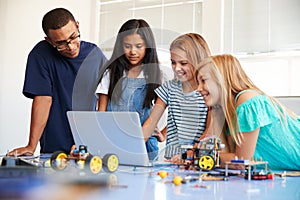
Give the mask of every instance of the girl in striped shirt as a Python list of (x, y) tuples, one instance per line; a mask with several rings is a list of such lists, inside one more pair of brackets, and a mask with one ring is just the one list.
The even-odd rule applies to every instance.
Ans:
[(166, 82), (156, 89), (155, 92), (158, 96), (153, 109), (149, 117), (143, 125), (143, 131), (146, 139), (151, 136), (157, 124), (165, 109), (168, 107), (168, 118), (166, 131), (158, 131), (154, 134), (160, 142), (166, 139), (165, 158), (169, 159), (173, 162), (178, 162), (180, 159), (180, 145), (185, 144), (194, 144), (195, 140), (199, 140), (202, 135), (205, 135), (206, 125), (209, 120), (209, 113), (202, 96), (197, 90), (198, 85), (194, 74), (196, 65), (211, 54), (208, 45), (201, 35), (194, 33), (189, 33), (180, 36), (173, 41), (170, 46), (171, 62), (175, 77), (173, 80)]

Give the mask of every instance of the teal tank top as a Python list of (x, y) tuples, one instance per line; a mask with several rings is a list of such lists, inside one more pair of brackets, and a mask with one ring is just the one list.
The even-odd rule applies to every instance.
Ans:
[[(268, 161), (269, 168), (275, 170), (300, 170), (300, 121), (299, 117), (296, 119), (292, 118), (288, 113), (283, 113), (286, 117), (286, 121), (282, 119), (275, 106), (267, 96), (263, 95), (258, 95), (244, 102), (237, 107), (236, 111), (237, 113), (240, 132), (250, 132), (260, 127), (258, 138), (254, 155), (254, 159)], [(249, 91), (250, 90), (244, 90), (236, 96), (235, 102), (242, 93)]]

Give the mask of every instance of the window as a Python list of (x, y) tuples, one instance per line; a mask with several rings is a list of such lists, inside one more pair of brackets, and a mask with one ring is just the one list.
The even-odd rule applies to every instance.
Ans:
[(163, 65), (170, 67), (170, 63), (169, 46), (172, 40), (179, 35), (189, 32), (205, 33), (204, 37), (210, 45), (213, 54), (217, 52), (235, 54), (239, 59), (252, 80), (263, 90), (270, 95), (279, 96), (284, 96), (288, 95), (299, 96), (300, 92), (298, 75), (300, 72), (300, 28), (299, 24), (300, 14), (300, 0), (294, 0), (205, 0), (98, 0), (99, 20), (99, 24), (95, 26), (99, 28), (99, 46), (109, 58), (115, 41), (115, 37), (121, 25), (130, 18), (143, 18), (149, 23), (153, 30), (157, 44), (158, 50), (159, 58)]
[(202, 11), (202, 0), (192, 0), (188, 1), (182, 0), (98, 0), (99, 11), (99, 24), (100, 22), (99, 31), (99, 43), (105, 54), (109, 57), (115, 42), (115, 37), (119, 30), (119, 29), (124, 22), (131, 18), (141, 18), (148, 22), (154, 33), (158, 49), (160, 60), (163, 64), (169, 65), (169, 61), (170, 59), (168, 50), (171, 42), (174, 39), (180, 34), (188, 32), (196, 32), (201, 33)]
[(300, 28), (299, 24), (300, 14), (300, 0), (278, 0), (274, 1), (268, 0), (225, 0), (224, 9), (224, 42), (225, 52), (244, 53), (253, 53), (270, 52), (286, 50), (300, 50)]

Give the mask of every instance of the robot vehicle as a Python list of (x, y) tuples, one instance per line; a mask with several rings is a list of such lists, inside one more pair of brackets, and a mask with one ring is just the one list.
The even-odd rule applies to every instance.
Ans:
[(116, 154), (106, 154), (102, 159), (98, 156), (94, 156), (90, 154), (87, 150), (87, 146), (83, 145), (80, 145), (79, 148), (72, 151), (71, 155), (68, 156), (64, 151), (57, 151), (53, 153), (50, 159), (50, 164), (51, 168), (57, 171), (61, 171), (65, 169), (68, 165), (71, 160), (74, 160), (76, 164), (79, 169), (83, 169), (89, 173), (94, 174), (99, 174), (102, 168), (106, 172), (112, 173), (115, 172), (118, 168), (119, 164), (119, 160)]
[[(220, 141), (222, 140), (218, 137), (207, 137), (199, 141), (198, 145), (195, 149), (192, 145), (181, 145), (180, 149), (181, 149), (182, 154), (181, 159), (181, 163), (185, 165), (187, 170), (191, 167), (195, 167), (196, 169), (205, 170), (210, 170), (216, 167), (220, 167), (220, 159), (219, 152), (226, 146)], [(193, 153), (189, 153), (187, 152), (192, 152)]]

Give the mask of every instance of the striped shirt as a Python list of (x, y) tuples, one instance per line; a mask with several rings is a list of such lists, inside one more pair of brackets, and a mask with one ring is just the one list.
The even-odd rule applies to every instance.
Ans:
[(183, 93), (182, 88), (182, 83), (177, 80), (172, 80), (165, 83), (155, 90), (156, 93), (168, 107), (167, 139), (166, 144), (165, 158), (171, 158), (173, 155), (181, 153), (179, 147), (182, 144), (193, 144), (195, 139), (199, 139), (205, 130), (206, 126), (206, 121), (208, 109), (202, 96), (198, 91), (194, 91), (190, 93)]

